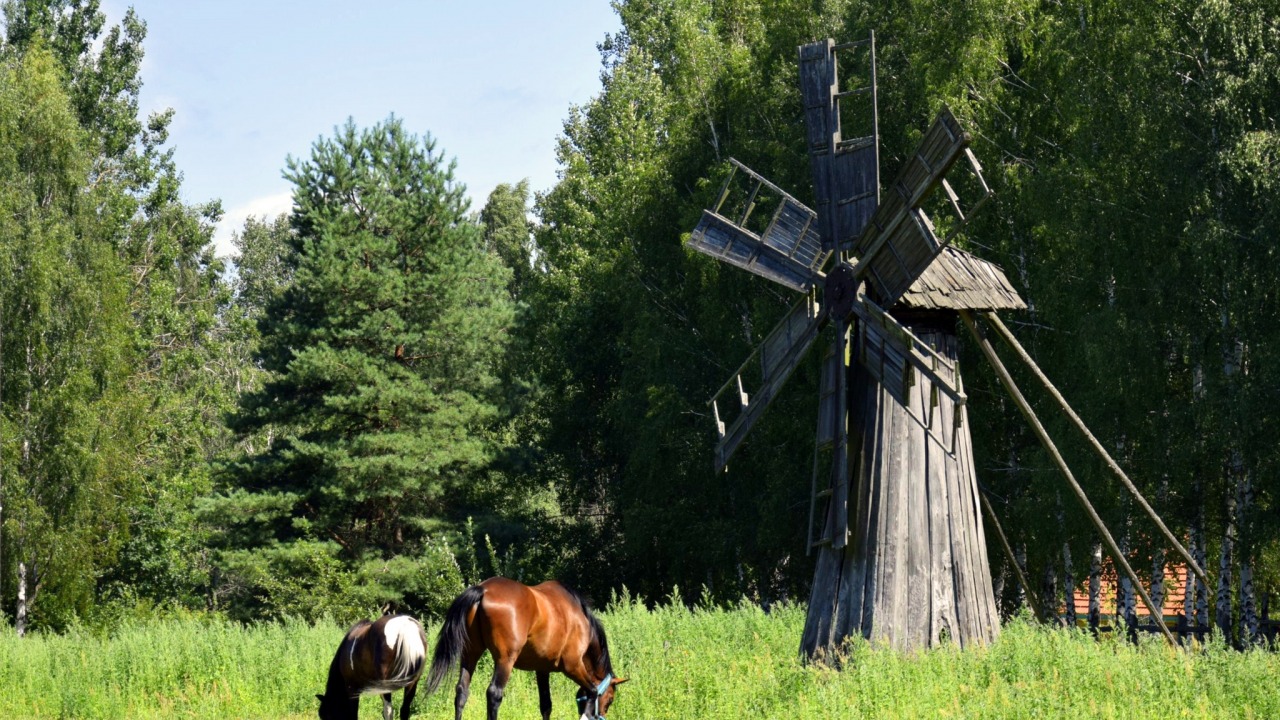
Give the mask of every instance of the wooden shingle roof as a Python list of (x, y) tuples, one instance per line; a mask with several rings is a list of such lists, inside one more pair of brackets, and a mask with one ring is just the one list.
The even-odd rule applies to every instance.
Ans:
[(992, 310), (1012, 310), (1025, 309), (1026, 305), (998, 266), (949, 245), (934, 260), (899, 299), (896, 307), (923, 310), (949, 309)]

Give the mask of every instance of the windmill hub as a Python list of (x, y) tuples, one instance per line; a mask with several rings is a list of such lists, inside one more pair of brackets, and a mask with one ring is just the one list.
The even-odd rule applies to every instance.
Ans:
[(826, 276), (823, 298), (828, 310), (833, 317), (842, 318), (848, 317), (852, 313), (855, 300), (857, 296), (858, 282), (853, 272), (853, 267), (847, 263), (841, 262)]

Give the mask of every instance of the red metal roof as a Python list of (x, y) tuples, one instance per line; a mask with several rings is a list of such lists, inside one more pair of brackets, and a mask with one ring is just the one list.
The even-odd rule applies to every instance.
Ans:
[[(1189, 570), (1183, 565), (1178, 565), (1166, 565), (1164, 573), (1165, 577), (1164, 594), (1162, 602), (1162, 613), (1166, 619), (1172, 619), (1183, 613), (1185, 604), (1185, 590)], [(1117, 578), (1114, 568), (1107, 561), (1100, 579), (1100, 610), (1103, 615), (1117, 615)], [(1077, 617), (1087, 617), (1089, 607), (1088, 576), (1076, 587), (1073, 597), (1073, 603)], [(1135, 597), (1135, 605), (1136, 615), (1140, 618), (1149, 617), (1149, 612), (1140, 598)], [(1058, 613), (1065, 613), (1065, 605), (1059, 602)]]

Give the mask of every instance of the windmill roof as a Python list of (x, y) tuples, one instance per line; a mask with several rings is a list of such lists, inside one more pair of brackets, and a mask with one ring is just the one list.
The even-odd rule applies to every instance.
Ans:
[(929, 310), (939, 309), (1004, 310), (1026, 309), (1026, 305), (998, 266), (957, 248), (948, 245), (934, 260), (899, 299), (896, 306), (910, 309)]

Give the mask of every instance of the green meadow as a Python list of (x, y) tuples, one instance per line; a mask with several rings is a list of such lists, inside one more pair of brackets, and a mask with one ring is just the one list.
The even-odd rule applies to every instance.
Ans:
[[(1190, 651), (1170, 649), (1154, 637), (1137, 646), (1012, 620), (992, 647), (966, 650), (948, 647), (907, 655), (855, 642), (840, 659), (841, 669), (802, 663), (795, 654), (804, 618), (802, 607), (707, 609), (661, 606), (655, 609), (623, 600), (602, 613), (618, 673), (629, 678), (609, 716), (611, 720), (696, 717), (701, 720), (741, 718), (818, 719), (861, 717), (1050, 718), (1065, 717), (1280, 718), (1280, 656), (1265, 652), (1239, 653), (1214, 644)], [(312, 718), (330, 660), (344, 629), (336, 624), (292, 622), (248, 626), (206, 617), (180, 617), (149, 624), (131, 624), (105, 635), (82, 631), (18, 639), (9, 633), (0, 638), (0, 718)], [(531, 673), (516, 673), (502, 708), (502, 718), (538, 718), (536, 690)], [(418, 699), (414, 718), (452, 718), (452, 683), (450, 679), (436, 695)], [(553, 681), (554, 717), (574, 717), (573, 688), (559, 675)], [(489, 666), (481, 664), (465, 718), (483, 718)], [(365, 697), (361, 718), (379, 718), (379, 699)]]

